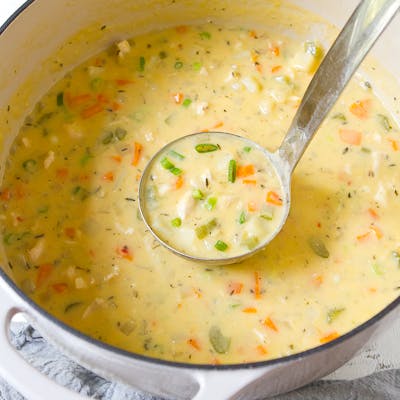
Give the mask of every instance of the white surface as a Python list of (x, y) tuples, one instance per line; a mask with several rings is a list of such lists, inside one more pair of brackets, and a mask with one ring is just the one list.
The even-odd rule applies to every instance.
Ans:
[[(398, 344), (400, 341), (400, 320), (397, 320), (393, 327), (386, 332), (373, 342), (366, 346), (356, 357), (341, 368), (326, 378), (329, 379), (354, 379), (359, 377), (368, 375), (381, 370), (386, 369), (400, 368), (400, 347)], [(24, 0), (0, 0), (0, 25), (4, 23), (9, 16), (19, 7), (24, 3)]]

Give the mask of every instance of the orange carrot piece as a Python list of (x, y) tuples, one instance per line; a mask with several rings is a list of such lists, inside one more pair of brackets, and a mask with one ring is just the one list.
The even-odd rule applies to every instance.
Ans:
[(257, 313), (257, 309), (253, 307), (247, 307), (248, 308), (244, 308), (242, 311), (242, 312), (250, 314), (253, 313)]
[(132, 163), (133, 166), (137, 166), (139, 163), (141, 158), (143, 147), (140, 143), (135, 142), (134, 147), (134, 154), (133, 158)]
[(320, 338), (320, 343), (322, 344), (327, 343), (339, 337), (340, 335), (335, 331), (332, 332)]
[(270, 50), (273, 55), (275, 56), (279, 56), (280, 54), (280, 48), (277, 46), (270, 46)]
[(224, 122), (222, 121), (217, 122), (212, 128), (215, 129), (222, 127), (224, 124)]
[(275, 331), (276, 332), (278, 332), (279, 331), (276, 325), (270, 317), (267, 317), (264, 321), (264, 325), (269, 328)]
[(113, 182), (114, 180), (114, 173), (112, 171), (108, 171), (110, 172), (105, 173), (102, 178), (104, 181)]
[(360, 145), (362, 140), (362, 133), (359, 131), (354, 130), (350, 129), (340, 129), (339, 132), (340, 139), (344, 142), (348, 144), (356, 145)]
[(261, 355), (267, 355), (268, 353), (268, 352), (265, 346), (262, 345), (258, 345), (256, 349), (257, 349), (258, 353)]
[(188, 26), (182, 25), (178, 26), (175, 29), (177, 33), (182, 34), (186, 33), (188, 30)]
[(371, 100), (369, 99), (365, 99), (363, 100), (359, 100), (350, 105), (349, 110), (351, 113), (360, 119), (364, 120), (368, 118), (371, 106)]
[(250, 30), (252, 31), (249, 31), (249, 36), (252, 38), (256, 38), (258, 37), (255, 31), (254, 30)]
[(243, 182), (243, 184), (254, 185), (256, 185), (257, 181), (255, 180), (244, 179)]
[(76, 237), (76, 229), (72, 227), (68, 227), (64, 229), (64, 233), (68, 238), (73, 239)]
[(184, 180), (182, 175), (179, 175), (175, 183), (175, 189), (179, 190), (180, 189), (181, 189), (184, 183)]
[(196, 339), (192, 338), (191, 338), (187, 340), (187, 343), (195, 349), (199, 351), (201, 350), (201, 347), (199, 343)]
[(133, 260), (133, 256), (131, 252), (130, 251), (129, 247), (125, 245), (121, 248), (117, 249), (117, 253), (123, 258), (128, 260), (131, 261)]
[(317, 287), (321, 286), (323, 282), (323, 276), (320, 274), (313, 274), (311, 280), (312, 278), (312, 283)]
[(255, 174), (255, 169), (254, 165), (250, 164), (249, 165), (239, 166), (238, 167), (237, 166), (236, 177), (240, 178), (244, 178)]
[(119, 86), (123, 86), (127, 85), (135, 83), (134, 82), (134, 81), (127, 79), (118, 79), (117, 78), (116, 83)]
[(71, 96), (68, 92), (65, 96), (66, 102), (69, 107), (73, 108), (82, 105), (87, 102), (92, 98), (91, 94), (84, 94), (78, 95), (71, 97)]
[(120, 163), (122, 162), (122, 157), (118, 155), (114, 155), (116, 156), (111, 156), (111, 157), (115, 162)]
[(393, 139), (388, 139), (392, 146), (392, 148), (394, 151), (398, 151), (399, 150), (399, 146), (397, 141)]
[(247, 207), (249, 212), (253, 212), (257, 211), (258, 208), (255, 202), (252, 201), (248, 203)]
[(62, 180), (66, 179), (68, 175), (68, 169), (66, 168), (60, 168), (56, 170), (56, 177)]
[(38, 287), (42, 286), (44, 282), (48, 279), (51, 274), (53, 270), (53, 265), (51, 264), (43, 264), (39, 266), (36, 282), (36, 286)]
[(11, 191), (8, 189), (4, 189), (1, 193), (0, 191), (0, 196), (1, 200), (6, 201), (10, 200), (11, 196)]
[(228, 291), (230, 295), (239, 294), (240, 294), (243, 288), (243, 283), (237, 282), (230, 282), (228, 286)]
[(275, 192), (273, 191), (269, 191), (267, 194), (266, 198), (266, 202), (277, 206), (282, 206), (283, 202), (279, 195)]
[(256, 271), (254, 273), (255, 286), (254, 287), (254, 294), (256, 299), (260, 299), (261, 297), (261, 278), (260, 274)]
[(370, 287), (369, 289), (368, 287), (368, 291), (371, 293), (376, 293), (377, 291), (378, 290), (374, 287)]
[(368, 211), (369, 215), (373, 218), (375, 219), (379, 219), (379, 216), (375, 210), (371, 208), (369, 208)]
[(92, 117), (97, 114), (105, 110), (104, 109), (103, 105), (101, 103), (97, 103), (85, 109), (81, 112), (81, 117), (85, 119), (91, 118)]
[(66, 292), (68, 289), (68, 285), (65, 283), (55, 283), (57, 284), (53, 284), (52, 287), (56, 292), (61, 294), (62, 293)]
[(173, 93), (173, 98), (176, 104), (182, 104), (184, 98), (184, 94), (182, 93), (175, 93), (174, 95)]
[(356, 238), (358, 241), (363, 242), (367, 240), (370, 236), (371, 232), (369, 231), (365, 233), (357, 236)]
[(383, 231), (382, 233), (381, 229), (374, 225), (371, 225), (370, 228), (375, 234), (377, 238), (377, 239), (381, 239), (383, 236)]
[(281, 70), (282, 68), (282, 66), (281, 65), (277, 65), (271, 68), (271, 70), (272, 73), (275, 73)]

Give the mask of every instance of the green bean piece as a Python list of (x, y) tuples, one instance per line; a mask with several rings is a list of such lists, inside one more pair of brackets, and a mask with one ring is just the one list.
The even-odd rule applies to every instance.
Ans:
[(328, 258), (330, 254), (326, 247), (324, 243), (320, 238), (316, 237), (310, 237), (308, 240), (308, 244), (315, 254), (323, 258)]
[(64, 105), (64, 94), (65, 93), (61, 92), (57, 94), (56, 103), (57, 101), (57, 106), (61, 107), (62, 106)]
[(229, 162), (228, 171), (228, 181), (232, 183), (234, 183), (236, 179), (236, 161), (233, 159), (232, 158)]
[(337, 319), (340, 314), (344, 311), (345, 311), (345, 308), (335, 308), (337, 307), (330, 309), (327, 314), (327, 321), (329, 324), (333, 322), (336, 318)]
[(170, 150), (168, 154), (173, 157), (179, 160), (184, 160), (185, 158), (186, 157), (181, 154), (173, 150)]
[(204, 205), (207, 210), (212, 211), (215, 207), (217, 203), (217, 198), (215, 197), (208, 197)]
[(181, 218), (177, 217), (178, 218), (174, 218), (171, 222), (171, 225), (174, 227), (180, 227), (182, 223), (182, 222)]
[(209, 143), (204, 143), (206, 144), (199, 144), (195, 146), (195, 150), (199, 153), (206, 153), (215, 151), (219, 149), (219, 148), (217, 145)]
[(392, 130), (393, 128), (393, 127), (388, 117), (382, 114), (377, 114), (378, 120), (381, 126), (388, 132)]
[(215, 243), (214, 247), (218, 250), (222, 252), (226, 251), (228, 249), (228, 245), (223, 241), (219, 240)]
[(203, 200), (205, 197), (203, 192), (199, 189), (195, 189), (192, 193), (193, 198), (197, 200)]
[(242, 211), (239, 217), (239, 224), (244, 224), (246, 221), (246, 213), (243, 211)]

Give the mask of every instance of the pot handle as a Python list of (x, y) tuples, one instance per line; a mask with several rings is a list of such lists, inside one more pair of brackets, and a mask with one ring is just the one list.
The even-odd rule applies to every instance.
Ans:
[(18, 299), (12, 300), (16, 296), (6, 285), (0, 275), (0, 376), (4, 378), (8, 383), (29, 400), (58, 399), (83, 400), (87, 398), (60, 385), (55, 382), (28, 363), (19, 353), (11, 343), (10, 338), (10, 324), (14, 315), (21, 312), (25, 312), (24, 307), (19, 305)]

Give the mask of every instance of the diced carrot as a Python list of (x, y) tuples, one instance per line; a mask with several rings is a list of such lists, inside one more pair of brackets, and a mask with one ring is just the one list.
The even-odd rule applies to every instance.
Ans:
[(56, 170), (56, 177), (60, 179), (61, 180), (65, 180), (67, 178), (68, 174), (69, 173), (67, 168), (60, 168)]
[(137, 166), (139, 163), (141, 158), (143, 147), (140, 143), (135, 142), (134, 145), (134, 154), (133, 158), (132, 163), (133, 166)]
[(254, 273), (255, 286), (254, 287), (254, 294), (256, 299), (260, 299), (261, 297), (261, 278), (260, 274), (256, 271)]
[(279, 56), (280, 54), (280, 48), (277, 46), (270, 46), (270, 50), (273, 55), (275, 56)]
[(312, 281), (313, 285), (315, 285), (317, 287), (321, 286), (323, 282), (323, 276), (320, 274), (313, 274), (312, 277)]
[(392, 148), (394, 151), (398, 151), (399, 150), (399, 146), (397, 141), (393, 139), (388, 139), (391, 144)]
[(375, 234), (377, 238), (377, 239), (381, 239), (383, 236), (383, 231), (382, 233), (381, 229), (374, 225), (371, 225), (370, 228)]
[(175, 183), (175, 189), (177, 189), (178, 191), (178, 189), (182, 188), (183, 184), (184, 184), (184, 180), (182, 175), (179, 175)]
[(183, 307), (182, 303), (178, 303), (177, 308), (180, 309)]
[(258, 210), (257, 204), (254, 202), (252, 201), (248, 203), (247, 208), (249, 212), (254, 212)]
[(188, 30), (188, 26), (182, 25), (178, 26), (175, 29), (177, 33), (182, 34), (186, 33)]
[(371, 101), (370, 99), (366, 99), (364, 100), (359, 100), (350, 105), (349, 111), (354, 115), (360, 119), (364, 120), (368, 118), (371, 106)]
[(54, 267), (53, 266), (52, 264), (43, 264), (39, 266), (37, 276), (36, 282), (36, 286), (38, 287), (42, 286), (44, 282), (48, 279), (52, 272)]
[(214, 358), (211, 360), (211, 364), (214, 365), (220, 365), (221, 363), (221, 362), (218, 358)]
[(104, 107), (101, 103), (97, 103), (85, 109), (81, 112), (81, 117), (85, 119), (87, 119), (92, 117), (95, 115), (104, 111)]
[(21, 199), (25, 198), (26, 192), (25, 193), (25, 188), (21, 185), (15, 185), (14, 194), (14, 195), (17, 199)]
[(195, 349), (199, 351), (201, 350), (201, 347), (199, 343), (196, 339), (192, 338), (191, 338), (187, 340), (187, 343)]
[(102, 178), (104, 181), (113, 182), (114, 180), (114, 173), (112, 171), (108, 171), (110, 172), (105, 173)]
[(363, 234), (357, 236), (356, 239), (361, 242), (363, 242), (367, 240), (370, 236), (371, 232), (370, 231)]
[(122, 104), (121, 103), (117, 101), (113, 101), (111, 105), (112, 112), (113, 111), (117, 111), (121, 109), (122, 108)]
[(182, 103), (184, 98), (184, 94), (182, 93), (175, 93), (174, 95), (173, 93), (173, 98), (176, 104), (180, 104)]
[(103, 93), (99, 93), (96, 97), (98, 103), (100, 103), (107, 104), (109, 101), (108, 97), (104, 94)]
[(251, 313), (257, 313), (257, 309), (253, 307), (246, 307), (248, 308), (244, 308), (242, 311), (242, 312), (250, 314)]
[(261, 73), (263, 72), (263, 68), (261, 64), (257, 61), (256, 63), (255, 61), (255, 67), (258, 72)]
[(131, 252), (130, 251), (129, 247), (125, 245), (121, 248), (117, 249), (117, 253), (123, 258), (128, 260), (131, 261), (133, 260), (133, 256)]
[(249, 32), (249, 36), (252, 38), (256, 38), (258, 37), (255, 31), (254, 30), (250, 30)]
[(379, 219), (379, 216), (375, 210), (371, 208), (369, 208), (368, 211), (369, 215), (373, 218), (375, 219)]
[(376, 293), (377, 291), (378, 290), (374, 287), (370, 287), (369, 289), (368, 287), (368, 291), (371, 293)]
[(279, 331), (276, 325), (270, 317), (267, 317), (264, 321), (264, 325), (269, 328), (275, 331), (276, 332), (278, 332)]
[(224, 122), (222, 121), (217, 122), (212, 128), (215, 129), (222, 127), (224, 124)]
[(327, 343), (339, 337), (340, 335), (335, 331), (332, 332), (320, 338), (320, 343), (322, 344)]
[(244, 178), (255, 174), (255, 168), (253, 164), (248, 164), (250, 165), (239, 166), (237, 167), (236, 176), (238, 178)]
[(68, 289), (68, 285), (65, 283), (55, 283), (57, 284), (53, 284), (52, 287), (56, 292), (61, 294), (62, 293), (66, 292)]
[(127, 85), (135, 83), (134, 82), (134, 81), (127, 79), (118, 79), (117, 78), (116, 83), (119, 86), (123, 86)]
[(64, 229), (64, 233), (68, 238), (73, 239), (76, 237), (76, 229), (72, 227), (68, 227)]
[(228, 291), (230, 295), (239, 294), (240, 294), (243, 288), (243, 283), (237, 282), (230, 282), (228, 286)]
[(273, 191), (269, 191), (267, 194), (266, 198), (266, 202), (277, 206), (282, 206), (283, 202), (279, 195), (275, 192)]
[(281, 65), (277, 65), (271, 68), (271, 70), (272, 73), (275, 73), (281, 70), (282, 68), (282, 66)]
[(114, 155), (116, 156), (111, 156), (111, 157), (115, 162), (120, 163), (122, 162), (122, 156), (118, 155)]
[(70, 108), (78, 107), (86, 103), (92, 99), (92, 98), (91, 94), (83, 94), (77, 95), (72, 97), (69, 93), (66, 93), (65, 96), (67, 106), (72, 107)]
[(256, 349), (257, 349), (257, 350), (260, 355), (264, 355), (268, 354), (268, 352), (265, 346), (261, 345), (258, 345)]
[(6, 201), (10, 200), (11, 196), (11, 191), (8, 189), (4, 189), (1, 193), (0, 191), (0, 196), (1, 200)]
[(362, 133), (359, 131), (354, 130), (350, 129), (340, 129), (339, 131), (339, 135), (342, 141), (348, 144), (356, 145), (360, 145), (362, 140)]
[(256, 185), (257, 181), (255, 180), (244, 179), (243, 182), (243, 184), (254, 185)]

